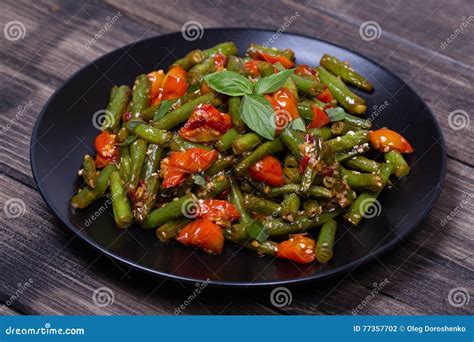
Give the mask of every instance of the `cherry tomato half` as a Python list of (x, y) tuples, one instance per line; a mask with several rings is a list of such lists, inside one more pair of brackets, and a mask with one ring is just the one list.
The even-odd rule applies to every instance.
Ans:
[(387, 152), (393, 150), (398, 151), (402, 153), (412, 153), (414, 150), (410, 144), (403, 136), (396, 132), (392, 130), (386, 128), (373, 131), (369, 133), (371, 143), (374, 148), (382, 152)]
[(182, 67), (178, 66), (174, 66), (169, 70), (164, 79), (162, 87), (163, 89), (163, 98), (164, 100), (168, 99), (172, 100), (181, 97), (186, 93), (188, 85), (187, 84), (186, 77), (187, 73)]
[(225, 132), (232, 127), (231, 117), (227, 114), (219, 112), (215, 107), (209, 104), (201, 104), (196, 107), (188, 120), (179, 131), (180, 135), (187, 140), (197, 142), (210, 142), (216, 140)]
[(221, 228), (210, 220), (201, 219), (192, 222), (185, 226), (178, 234), (176, 240), (187, 246), (193, 246), (202, 248), (206, 253), (213, 254), (220, 254), (222, 251), (224, 243), (224, 236)]
[(290, 239), (279, 243), (277, 250), (277, 257), (282, 258), (289, 259), (299, 263), (309, 263), (314, 261), (316, 257), (315, 252), (315, 246), (316, 244), (314, 240), (301, 234), (290, 236)]
[(279, 56), (275, 56), (268, 54), (266, 54), (260, 51), (257, 54), (258, 58), (266, 61), (272, 64), (279, 63), (284, 67), (287, 69), (291, 68), (294, 66), (294, 62), (283, 56), (277, 55)]
[(274, 157), (268, 155), (256, 163), (251, 166), (248, 171), (251, 178), (259, 182), (262, 182), (271, 186), (283, 186), (284, 178), (281, 164), (279, 160)]
[(160, 90), (162, 87), (165, 76), (163, 70), (157, 70), (159, 71), (154, 71), (150, 72), (147, 76), (150, 81), (150, 97), (153, 103), (153, 101), (158, 95), (161, 91)]
[(315, 104), (312, 108), (314, 114), (312, 122), (307, 126), (310, 128), (319, 128), (323, 127), (329, 123), (330, 119), (328, 115), (316, 105)]
[(98, 154), (102, 155), (102, 157), (109, 158), (114, 156), (117, 152), (118, 148), (115, 143), (115, 141), (116, 135), (112, 134), (111, 133), (107, 131), (103, 131), (96, 137), (95, 142), (95, 147)]
[(200, 206), (199, 215), (200, 218), (210, 220), (222, 226), (230, 226), (232, 222), (239, 218), (240, 214), (236, 207), (229, 202), (225, 200), (211, 199), (207, 199), (199, 201), (199, 208)]
[(333, 101), (333, 97), (331, 93), (327, 87), (323, 92), (316, 96), (317, 99), (325, 103), (329, 103)]

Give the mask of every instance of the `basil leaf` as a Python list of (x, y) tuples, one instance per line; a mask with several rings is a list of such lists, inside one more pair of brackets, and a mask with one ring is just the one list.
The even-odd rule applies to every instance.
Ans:
[(245, 124), (252, 130), (267, 139), (273, 140), (275, 133), (275, 128), (276, 128), (273, 108), (267, 99), (263, 95), (255, 94), (245, 94), (242, 100), (240, 110), (240, 117)]
[(250, 237), (260, 242), (267, 240), (269, 236), (265, 227), (262, 222), (258, 221), (259, 220), (255, 220), (247, 227), (247, 231)]
[(287, 70), (281, 71), (276, 74), (269, 75), (269, 76), (259, 79), (255, 85), (255, 92), (259, 94), (263, 94), (273, 92), (281, 88), (293, 72), (293, 69), (289, 69)]
[(211, 88), (220, 93), (231, 96), (240, 96), (252, 93), (253, 85), (251, 81), (245, 77), (235, 72), (226, 70), (224, 71), (217, 72), (204, 76), (204, 79), (208, 84)]
[(297, 118), (293, 120), (292, 121), (292, 129), (304, 132), (306, 131), (306, 128), (304, 122), (301, 118)]
[(199, 174), (194, 174), (193, 176), (194, 182), (197, 186), (198, 185), (202, 187), (205, 188), (207, 183), (205, 178), (201, 175)]
[(163, 100), (160, 104), (160, 105), (158, 113), (155, 114), (153, 120), (156, 121), (157, 121), (164, 117), (167, 113), (171, 107), (173, 102), (169, 100)]
[(339, 107), (334, 107), (336, 108), (329, 108), (325, 109), (326, 114), (328, 115), (331, 122), (343, 120), (346, 116), (347, 115), (343, 108)]

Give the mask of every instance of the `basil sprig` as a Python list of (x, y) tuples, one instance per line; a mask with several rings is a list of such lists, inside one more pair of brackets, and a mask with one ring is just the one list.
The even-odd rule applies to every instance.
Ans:
[(331, 122), (343, 120), (347, 115), (343, 108), (339, 107), (334, 107), (336, 108), (329, 108), (325, 109), (325, 112), (328, 116)]
[[(207, 75), (204, 78), (208, 85), (217, 92), (231, 96), (242, 96), (240, 111), (240, 116), (242, 120), (249, 128), (263, 137), (270, 140), (274, 139), (276, 124), (275, 126), (274, 110), (269, 101), (262, 95), (273, 92), (282, 87), (293, 72), (293, 69), (287, 69), (260, 79), (254, 84), (248, 79), (238, 73), (226, 70)], [(304, 121), (295, 119), (291, 126), (295, 129), (304, 130)]]

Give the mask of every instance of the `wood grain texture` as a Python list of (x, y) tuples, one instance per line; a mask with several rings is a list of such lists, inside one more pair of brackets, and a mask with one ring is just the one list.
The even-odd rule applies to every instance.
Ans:
[[(436, 206), (421, 226), (392, 252), (369, 265), (327, 282), (291, 288), (294, 302), (280, 310), (270, 304), (270, 289), (254, 291), (226, 291), (208, 288), (183, 310), (183, 314), (352, 314), (355, 310), (360, 314), (468, 314), (473, 312), (472, 304), (457, 308), (448, 304), (448, 291), (462, 286), (473, 293), (473, 194), (472, 147), (474, 143), (472, 124), (462, 130), (453, 130), (448, 123), (448, 113), (458, 109), (469, 112), (474, 104), (472, 95), (474, 46), (472, 42), (473, 23), (443, 50), (439, 44), (452, 34), (472, 7), (468, 1), (456, 0), (452, 3), (436, 1), (430, 6), (422, 6), (419, 1), (309, 1), (255, 2), (246, 0), (230, 2), (160, 1), (147, 1), (127, 0), (103, 2), (30, 2), (6, 0), (0, 12), (0, 23), (19, 19), (26, 27), (26, 37), (13, 43), (0, 36), (0, 128), (7, 128), (7, 134), (0, 134), (0, 207), (10, 198), (21, 198), (25, 204), (25, 214), (13, 220), (0, 212), (0, 304), (5, 304), (18, 289), (18, 284), (32, 279), (32, 283), (2, 314), (172, 314), (188, 299), (194, 289), (172, 282), (150, 277), (124, 267), (90, 249), (67, 232), (47, 208), (35, 188), (29, 164), (30, 136), (38, 113), (56, 88), (83, 65), (118, 47), (151, 36), (177, 31), (189, 20), (197, 20), (206, 28), (223, 26), (279, 29), (288, 15), (300, 14), (287, 30), (331, 41), (368, 56), (399, 75), (423, 97), (438, 118), (445, 137), (449, 156), (446, 183)], [(361, 39), (359, 29), (362, 22), (376, 20), (382, 28), (381, 38), (368, 42)], [(110, 288), (114, 295), (113, 304), (103, 307), (93, 304), (93, 292), (102, 287)], [(89, 48), (85, 47), (103, 26), (107, 17), (120, 13), (120, 20)], [(374, 296), (374, 283), (381, 284), (386, 278), (388, 283)]]

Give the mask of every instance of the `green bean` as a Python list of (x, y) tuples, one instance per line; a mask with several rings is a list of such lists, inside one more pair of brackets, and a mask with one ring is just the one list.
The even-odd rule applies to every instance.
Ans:
[(129, 137), (128, 130), (126, 127), (125, 123), (118, 131), (116, 135), (116, 142), (121, 143), (125, 142), (128, 137)]
[(334, 153), (338, 152), (343, 151), (349, 150), (355, 147), (368, 142), (369, 138), (368, 131), (360, 130), (355, 132), (346, 134), (347, 135), (342, 136), (329, 140), (326, 142), (331, 148)]
[(216, 160), (213, 165), (211, 165), (204, 173), (208, 176), (213, 176), (234, 166), (236, 162), (236, 157), (232, 155), (228, 155)]
[(126, 183), (128, 183), (130, 177), (131, 169), (131, 162), (129, 150), (129, 146), (122, 146), (120, 149), (120, 160), (118, 166), (118, 170), (121, 176), (122, 181)]
[(344, 135), (351, 131), (353, 131), (354, 132), (358, 130), (358, 127), (352, 125), (346, 122), (342, 121), (336, 121), (338, 122), (333, 122), (331, 126), (331, 131), (333, 135), (339, 136)]
[(95, 188), (98, 176), (94, 159), (89, 155), (85, 155), (83, 160), (83, 164), (82, 175), (85, 183), (91, 188)]
[(297, 159), (296, 159), (294, 155), (290, 154), (289, 153), (286, 157), (285, 155), (284, 161), (283, 163), (284, 167), (291, 168), (299, 168), (299, 163)]
[(116, 165), (108, 165), (99, 173), (96, 184), (95, 188), (91, 188), (87, 186), (79, 191), (76, 195), (71, 198), (71, 206), (74, 208), (84, 209), (92, 203), (99, 198), (103, 196), (109, 185), (109, 179), (112, 172), (117, 170)]
[(322, 127), (320, 128), (311, 128), (307, 130), (308, 132), (309, 133), (316, 137), (317, 136), (319, 137), (325, 141), (331, 139), (333, 136), (332, 132), (330, 127)]
[[(294, 83), (299, 93), (303, 96), (316, 96), (320, 94), (324, 89), (324, 85), (316, 79), (306, 77), (293, 73), (290, 77)], [(286, 69), (279, 63), (274, 63), (274, 67), (281, 71)]]
[(322, 213), (322, 208), (316, 200), (310, 199), (308, 199), (303, 202), (303, 208), (305, 213), (308, 217), (312, 218)]
[(184, 139), (178, 134), (174, 134), (170, 142), (170, 147), (171, 151), (184, 151), (191, 148), (198, 148), (208, 150), (212, 150), (212, 147), (209, 146), (204, 144), (192, 142), (188, 141)]
[(350, 151), (337, 153), (335, 154), (335, 158), (339, 163), (347, 160), (362, 153), (364, 153), (370, 150), (370, 146), (367, 144), (363, 144), (359, 146), (358, 146)]
[(145, 110), (149, 105), (149, 98), (150, 82), (147, 75), (143, 74), (137, 77), (134, 84), (132, 95), (132, 100), (130, 108), (131, 113), (133, 118), (137, 119), (141, 117), (141, 112)]
[(191, 220), (182, 218), (184, 219), (179, 219), (167, 222), (160, 226), (156, 231), (156, 235), (158, 239), (162, 242), (167, 242), (173, 239), (178, 235), (179, 231), (183, 228), (189, 223), (191, 222)]
[(222, 153), (228, 150), (231, 146), (234, 141), (239, 135), (238, 131), (234, 128), (230, 128), (227, 132), (220, 137), (215, 143), (215, 147), (218, 151)]
[(129, 180), (127, 186), (127, 191), (133, 191), (137, 186), (140, 176), (141, 171), (145, 158), (147, 150), (147, 143), (141, 139), (137, 139), (134, 143), (130, 145), (130, 153), (131, 167)]
[(366, 157), (359, 155), (357, 155), (344, 161), (344, 164), (352, 168), (365, 172), (374, 173), (372, 172), (377, 172), (380, 167), (380, 163), (377, 162)]
[(325, 68), (348, 83), (364, 90), (369, 91), (373, 91), (373, 85), (366, 79), (361, 75), (352, 69), (350, 65), (342, 62), (334, 56), (327, 55), (329, 54), (324, 54), (320, 60), (320, 64)]
[(195, 65), (188, 71), (187, 76), (189, 84), (195, 84), (201, 80), (203, 76), (208, 75), (206, 74), (212, 73), (215, 67), (215, 62), (213, 57), (210, 57), (205, 59), (200, 63)]
[(373, 207), (376, 200), (378, 196), (387, 183), (391, 174), (393, 171), (394, 167), (393, 163), (385, 163), (380, 166), (378, 173), (380, 177), (382, 182), (382, 187), (379, 191), (375, 192), (365, 192), (361, 193), (351, 205), (343, 217), (354, 226), (358, 225), (362, 218), (363, 217), (375, 210), (379, 210), (378, 206)]
[(207, 186), (202, 192), (198, 193), (198, 197), (201, 198), (213, 198), (221, 194), (230, 188), (230, 184), (227, 176), (217, 174), (217, 175), (213, 176), (211, 180), (208, 182)]
[(341, 167), (340, 168), (341, 174), (346, 181), (350, 187), (358, 190), (377, 191), (382, 188), (382, 180), (380, 176), (375, 174), (365, 173), (361, 173), (354, 171), (347, 170)]
[(240, 111), (241, 97), (230, 97), (228, 103), (229, 106), (228, 110), (232, 120), (232, 123), (235, 129), (240, 133), (242, 133), (246, 131), (246, 126), (245, 124), (240, 117)]
[(316, 248), (316, 259), (321, 263), (327, 263), (333, 256), (333, 251), (334, 245), (337, 226), (337, 222), (333, 219), (330, 219), (323, 224), (320, 230), (318, 237)]
[(280, 139), (286, 146), (299, 162), (302, 157), (301, 149), (300, 151), (300, 146), (305, 143), (304, 137), (302, 134), (302, 132), (294, 130), (287, 126), (281, 133), (279, 137)]
[(202, 51), (198, 49), (192, 51), (187, 54), (182, 58), (175, 61), (170, 67), (170, 69), (175, 66), (179, 66), (186, 70), (187, 71), (188, 70), (195, 65), (201, 63), (204, 58), (204, 55)]
[(144, 188), (140, 200), (140, 205), (136, 204), (135, 212), (134, 213), (138, 223), (142, 223), (151, 211), (155, 204), (158, 190), (159, 188), (159, 177), (158, 172), (160, 165), (161, 157), (163, 149), (159, 145), (151, 144), (148, 147), (147, 155), (142, 172), (142, 177), (144, 180)]
[(250, 154), (243, 159), (235, 168), (235, 173), (238, 175), (242, 175), (251, 166), (262, 159), (265, 155), (277, 153), (282, 151), (284, 147), (279, 139), (274, 139), (276, 140), (266, 142), (262, 144), (258, 147)]
[(370, 129), (372, 126), (372, 121), (367, 119), (363, 119), (346, 113), (345, 117), (344, 117), (343, 121), (354, 126), (358, 127), (362, 129)]
[(262, 52), (266, 54), (268, 54), (272, 56), (282, 56), (292, 61), (294, 60), (295, 56), (294, 52), (290, 49), (281, 50), (273, 47), (267, 47), (265, 46), (252, 43), (247, 50), (248, 55), (252, 56), (257, 54), (258, 52)]
[(232, 55), (237, 55), (238, 51), (238, 49), (234, 42), (224, 42), (202, 51), (203, 54), (205, 58), (212, 57), (217, 53), (221, 53), (228, 57)]
[(252, 241), (244, 243), (244, 247), (245, 247), (258, 253), (273, 256), (275, 256), (278, 250), (278, 243), (271, 241), (267, 240), (267, 241), (260, 242), (256, 240), (252, 240)]
[[(300, 184), (286, 184), (280, 187), (272, 187), (269, 194), (274, 197), (278, 197), (282, 196), (286, 194), (295, 193), (299, 193), (300, 188)], [(329, 190), (324, 187), (318, 186), (311, 186), (308, 193), (310, 197), (327, 198), (331, 198), (333, 193)]]
[[(290, 90), (290, 91), (295, 97), (298, 103), (299, 99), (298, 88), (297, 88), (295, 83), (291, 77), (290, 77), (285, 81), (284, 86), (285, 87)], [(272, 72), (274, 70), (272, 65)]]
[(409, 174), (410, 170), (410, 168), (403, 156), (400, 152), (396, 151), (390, 151), (384, 154), (384, 159), (385, 159), (387, 163), (392, 163), (394, 167), (394, 171), (393, 172), (397, 178), (400, 178), (405, 176)]
[(262, 140), (263, 140), (261, 136), (255, 133), (248, 133), (243, 135), (236, 138), (232, 144), (232, 149), (234, 154), (239, 155), (243, 154), (243, 153), (251, 150), (262, 142)]
[(281, 204), (281, 216), (288, 221), (292, 222), (298, 217), (298, 213), (300, 205), (300, 200), (299, 196), (295, 193), (291, 193), (284, 196), (284, 198)]
[(259, 72), (261, 77), (265, 77), (274, 74), (274, 69), (272, 64), (267, 62), (262, 61), (257, 64), (257, 68)]
[(277, 203), (270, 200), (266, 199), (253, 195), (249, 194), (244, 194), (244, 205), (247, 211), (261, 214), (266, 215), (270, 215), (277, 216), (281, 211), (281, 206)]
[(247, 212), (244, 205), (244, 201), (243, 196), (237, 183), (233, 177), (229, 177), (229, 181), (231, 189), (230, 188), (229, 198), (230, 202), (236, 207), (240, 214), (240, 223), (245, 224), (252, 222), (252, 218), (251, 217)]
[(238, 73), (242, 75), (247, 76), (248, 74), (247, 70), (245, 68), (243, 59), (235, 56), (230, 56), (228, 59), (227, 65), (226, 67), (228, 71), (232, 71)]
[(122, 115), (125, 111), (129, 100), (130, 90), (129, 86), (121, 86), (119, 87), (113, 87), (111, 93), (109, 103), (106, 110), (106, 118), (103, 123), (102, 130), (114, 130), (119, 126)]
[(298, 104), (297, 102), (297, 107), (299, 116), (305, 120), (310, 121), (312, 121), (314, 117), (313, 107), (314, 106), (307, 102), (299, 102)]
[(150, 229), (155, 228), (164, 224), (169, 221), (181, 218), (184, 214), (186, 205), (195, 199), (194, 195), (190, 193), (165, 204), (161, 207), (152, 211), (144, 221), (141, 225), (144, 229)]
[(302, 195), (307, 196), (308, 196), (310, 188), (315, 177), (316, 173), (314, 170), (314, 165), (313, 163), (309, 163), (306, 167), (302, 175), (300, 185), (299, 191)]
[(173, 137), (172, 133), (166, 130), (158, 129), (154, 127), (141, 122), (138, 124), (133, 124), (133, 121), (130, 121), (128, 125), (130, 131), (139, 138), (143, 139), (149, 143), (156, 144), (162, 146), (166, 145), (171, 139)]
[(153, 126), (159, 129), (168, 130), (187, 121), (189, 117), (197, 105), (206, 103), (210, 103), (214, 98), (214, 93), (209, 93), (204, 95), (190, 101), (184, 104), (180, 107), (170, 112), (164, 116), (161, 120), (153, 122)]
[(365, 101), (355, 94), (349, 90), (349, 88), (345, 85), (343, 81), (332, 74), (320, 65), (317, 69), (321, 80), (329, 89), (331, 93), (341, 106), (351, 114), (363, 114), (366, 109)]
[(284, 184), (300, 183), (301, 181), (301, 176), (299, 172), (298, 168), (285, 168), (287, 167), (283, 168), (284, 182)]
[(118, 171), (113, 171), (110, 176), (110, 189), (112, 201), (112, 205), (114, 218), (115, 222), (118, 227), (123, 229), (128, 228), (132, 224), (133, 220), (133, 216), (129, 201), (126, 195), (126, 193), (123, 187), (122, 182), (120, 175)]

